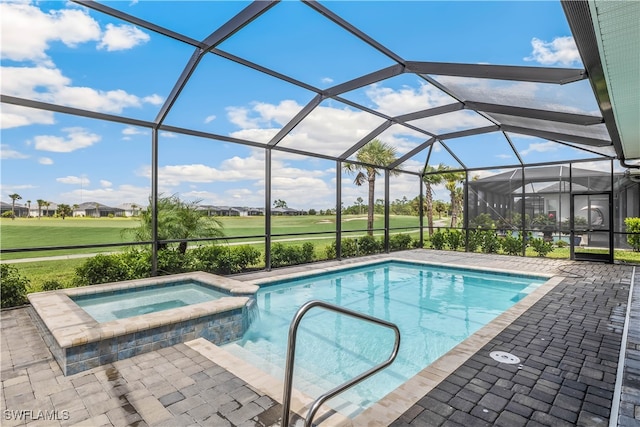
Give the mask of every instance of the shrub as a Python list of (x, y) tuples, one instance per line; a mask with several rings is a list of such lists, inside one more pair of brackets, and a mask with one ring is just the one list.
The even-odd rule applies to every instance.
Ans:
[(506, 254), (511, 255), (518, 255), (522, 253), (523, 245), (522, 235), (519, 232), (518, 237), (514, 237), (511, 235), (507, 235), (502, 239), (501, 243), (502, 249)]
[(353, 257), (358, 255), (358, 247), (356, 239), (346, 238), (347, 239), (342, 239), (341, 243), (342, 255), (344, 257)]
[(532, 238), (529, 242), (534, 251), (536, 252), (539, 257), (545, 257), (548, 253), (553, 251), (553, 244), (550, 242), (545, 242), (543, 238)]
[(13, 211), (6, 211), (2, 213), (1, 217), (4, 218), (15, 218)]
[(55, 290), (62, 289), (65, 287), (62, 283), (56, 280), (48, 280), (44, 282), (41, 284), (42, 291), (51, 291)]
[(311, 262), (314, 260), (315, 256), (315, 249), (314, 245), (310, 242), (305, 242), (302, 246), (301, 250), (302, 252), (302, 258), (304, 263)]
[(464, 239), (463, 235), (461, 231), (456, 229), (451, 229), (446, 231), (445, 235), (447, 244), (451, 250), (455, 251), (464, 244)]
[[(261, 252), (257, 249), (248, 245), (241, 245), (232, 249), (232, 253), (234, 254), (234, 262), (238, 267), (239, 271), (243, 271), (247, 269), (249, 265), (254, 265), (258, 263), (260, 259)], [(309, 243), (312, 247), (314, 246)]]
[(191, 265), (192, 255), (188, 252), (183, 254), (179, 250), (169, 249), (158, 250), (158, 273), (162, 275), (182, 273), (192, 271)]
[(19, 306), (26, 303), (27, 286), (29, 285), (29, 280), (21, 276), (20, 275), (18, 269), (11, 265), (7, 264), (0, 264), (0, 280), (1, 308), (5, 308)]
[(480, 247), (483, 242), (484, 236), (484, 234), (482, 230), (470, 230), (468, 234), (469, 235), (468, 242), (468, 249), (470, 252), (474, 252)]
[(445, 232), (439, 231), (437, 231), (431, 235), (431, 244), (434, 249), (440, 250), (444, 249), (445, 244), (446, 240), (446, 236)]
[(151, 250), (128, 249), (120, 254), (119, 255), (121, 267), (125, 271), (124, 275), (129, 279), (137, 279), (149, 277), (151, 276)]
[(482, 235), (481, 248), (484, 253), (497, 253), (501, 246), (500, 242), (500, 238), (497, 236), (497, 232), (494, 230), (482, 230)]
[(81, 265), (75, 269), (74, 285), (78, 286), (82, 286), (126, 280), (129, 278), (126, 267), (122, 264), (122, 259), (118, 254), (108, 255), (99, 254), (88, 259)]
[(632, 247), (634, 251), (640, 251), (640, 217), (629, 217), (624, 220), (626, 228), (626, 233), (636, 233), (634, 234), (627, 234), (627, 240), (628, 244)]
[(390, 236), (389, 241), (389, 246), (391, 251), (396, 251), (408, 249), (412, 246), (412, 239), (410, 235), (406, 234), (396, 234)]
[(200, 247), (191, 251), (192, 257), (192, 264), (195, 270), (201, 270), (221, 274), (232, 274), (241, 272), (247, 269), (249, 265), (257, 264), (260, 258), (261, 251), (248, 245), (244, 245), (236, 247), (225, 247), (212, 245), (208, 246)]
[(305, 242), (305, 244), (301, 247), (289, 245), (285, 245), (281, 243), (274, 243), (271, 248), (271, 267), (279, 267), (304, 263), (313, 261), (314, 257), (314, 248), (313, 244), (309, 242)]
[(384, 246), (383, 241), (377, 240), (374, 236), (366, 235), (359, 238), (357, 242), (359, 255), (369, 255), (378, 253), (382, 252)]
[(569, 245), (568, 244), (568, 243), (562, 240), (558, 240), (556, 243), (556, 246), (559, 248), (563, 248)]

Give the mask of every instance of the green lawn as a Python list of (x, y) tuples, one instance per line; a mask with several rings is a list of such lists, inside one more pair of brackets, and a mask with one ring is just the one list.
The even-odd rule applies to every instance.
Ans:
[[(68, 218), (64, 220), (57, 218), (26, 219), (22, 218), (14, 220), (3, 218), (0, 222), (0, 249), (10, 249), (37, 247), (64, 246), (121, 243), (133, 241), (132, 236), (122, 231), (137, 227), (139, 221), (134, 218)], [(304, 233), (293, 238), (304, 238), (306, 233), (326, 232), (326, 239), (331, 240), (335, 231), (335, 216), (272, 216), (272, 234)], [(258, 236), (240, 240), (238, 242), (249, 241), (254, 242), (262, 240), (265, 232), (265, 217), (219, 217), (218, 219), (222, 224), (225, 237)], [(68, 249), (49, 251), (10, 253), (0, 253), (1, 260), (111, 251), (118, 250), (118, 246), (105, 248), (79, 249)], [(354, 216), (344, 216), (341, 229), (346, 232), (366, 228), (366, 217)], [(391, 227), (403, 227), (418, 228), (418, 218), (410, 216), (397, 216), (390, 219)], [(384, 224), (381, 217), (377, 217), (374, 227), (382, 228)], [(273, 241), (288, 238), (274, 236)], [(314, 236), (306, 235), (306, 237), (322, 237), (323, 235)]]

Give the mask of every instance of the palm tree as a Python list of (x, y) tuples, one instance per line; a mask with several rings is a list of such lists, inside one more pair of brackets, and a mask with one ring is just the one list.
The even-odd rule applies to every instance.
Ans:
[[(221, 223), (213, 217), (203, 215), (198, 208), (200, 201), (188, 202), (181, 201), (177, 195), (165, 197), (159, 197), (157, 203), (157, 234), (159, 240), (166, 240), (211, 237), (224, 237)], [(147, 241), (152, 239), (152, 209), (141, 210), (139, 218), (140, 222), (139, 227), (132, 229), (125, 229), (123, 233), (132, 233), (135, 239), (139, 241)], [(188, 242), (180, 242), (178, 247), (179, 253), (186, 253)], [(158, 245), (159, 250), (165, 249), (168, 245), (164, 243)]]
[(30, 212), (31, 200), (27, 200), (26, 204), (27, 204), (28, 213), (27, 214), (27, 218), (30, 218)]
[(451, 203), (451, 227), (455, 228), (457, 225), (458, 214), (461, 210), (463, 199), (463, 194), (462, 189), (456, 186), (463, 181), (465, 176), (464, 172), (450, 172), (445, 175), (446, 182), (445, 186), (450, 193)]
[(379, 174), (378, 167), (385, 167), (396, 160), (396, 152), (395, 148), (383, 142), (378, 139), (374, 139), (359, 150), (356, 155), (356, 160), (364, 164), (345, 163), (343, 167), (346, 172), (351, 173), (358, 171), (353, 182), (358, 186), (362, 186), (365, 182), (368, 182), (368, 208), (367, 229), (369, 235), (373, 235), (374, 210), (375, 196), (375, 178)]
[(38, 199), (37, 201), (38, 207), (38, 219), (42, 218), (41, 217), (41, 212), (42, 208), (46, 202), (42, 199)]
[(45, 207), (46, 205), (46, 216), (49, 216), (49, 207), (51, 203), (52, 202), (46, 201), (42, 204), (44, 204)]
[(12, 219), (15, 219), (15, 201), (18, 200), (22, 199), (22, 198), (19, 194), (15, 193), (14, 194), (10, 194), (9, 197), (11, 198), (12, 202), (12, 212), (13, 216)]
[(425, 167), (422, 179), (425, 184), (425, 200), (429, 234), (431, 236), (433, 233), (433, 186), (440, 184), (445, 178), (442, 172), (448, 170), (448, 167), (441, 162), (437, 167), (429, 166)]
[(64, 221), (66, 216), (70, 216), (72, 214), (72, 210), (70, 206), (66, 204), (60, 204), (57, 209), (58, 215), (60, 215)]

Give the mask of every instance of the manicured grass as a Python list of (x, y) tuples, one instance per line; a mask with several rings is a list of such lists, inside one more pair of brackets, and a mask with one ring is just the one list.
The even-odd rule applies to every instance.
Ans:
[(72, 259), (51, 261), (41, 261), (13, 264), (19, 271), (21, 275), (29, 279), (30, 283), (28, 289), (28, 293), (42, 291), (42, 284), (47, 281), (54, 280), (63, 284), (69, 286), (75, 274), (75, 269), (87, 260), (85, 258)]
[[(15, 220), (5, 219), (0, 220), (1, 245), (2, 249), (17, 248), (85, 245), (129, 242), (133, 240), (131, 236), (124, 234), (123, 230), (133, 228), (138, 224), (136, 220), (115, 218), (68, 218), (64, 220), (57, 218), (26, 219), (20, 218)], [(28, 252), (13, 254), (2, 254), (2, 259), (11, 259), (38, 256), (63, 255), (70, 253), (82, 253), (82, 250), (67, 251), (65, 252), (53, 251), (46, 253), (38, 252), (36, 256)], [(98, 252), (99, 250), (92, 249), (88, 252)], [(118, 248), (109, 248), (110, 252)]]
[[(66, 246), (133, 242), (132, 235), (123, 231), (137, 227), (139, 223), (136, 218), (68, 218), (64, 220), (57, 218), (26, 219), (22, 218), (13, 220), (0, 218), (1, 249), (9, 249), (36, 247)], [(335, 216), (272, 216), (272, 235), (293, 233), (302, 235), (289, 238), (319, 237), (325, 236), (329, 242), (335, 232)], [(240, 240), (229, 240), (234, 242), (251, 241), (259, 241), (265, 235), (265, 217), (218, 217), (226, 237), (259, 236)], [(118, 251), (121, 247), (107, 247), (109, 248), (67, 249), (51, 251), (8, 253), (0, 254), (2, 260), (73, 254)], [(366, 229), (366, 216), (343, 216), (342, 227), (344, 232)], [(390, 227), (403, 227), (418, 228), (418, 217), (409, 216), (391, 216)], [(377, 216), (373, 227), (382, 228), (384, 224), (381, 216)], [(304, 233), (326, 232), (326, 235), (315, 235)], [(287, 237), (273, 236), (274, 241)]]

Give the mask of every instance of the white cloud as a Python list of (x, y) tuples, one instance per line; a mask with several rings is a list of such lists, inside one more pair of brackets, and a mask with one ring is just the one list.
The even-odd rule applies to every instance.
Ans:
[[(7, 104), (3, 104), (2, 108), (0, 111), (0, 129), (6, 129), (34, 124), (54, 124), (54, 115), (52, 112), (30, 108)], [(0, 86), (2, 86), (2, 81), (0, 78)]]
[(432, 85), (417, 81), (418, 87), (411, 87), (407, 86), (399, 89), (395, 89), (384, 87), (382, 83), (378, 83), (368, 86), (365, 93), (376, 105), (378, 109), (388, 115), (395, 116), (410, 112), (419, 111), (442, 105), (450, 104), (456, 101)]
[(18, 151), (14, 150), (7, 144), (1, 144), (0, 147), (0, 159), (24, 159), (29, 157), (28, 155), (21, 153)]
[(1, 58), (16, 61), (32, 61), (36, 63), (51, 66), (51, 61), (46, 52), (51, 42), (59, 41), (70, 47), (74, 47), (81, 43), (100, 39), (100, 25), (84, 11), (80, 9), (73, 9), (53, 10), (46, 13), (33, 5), (23, 2), (4, 2), (0, 4), (2, 35), (2, 45)]
[(58, 104), (109, 113), (119, 114), (126, 108), (141, 108), (148, 98), (155, 101), (156, 96), (141, 98), (120, 89), (103, 91), (87, 87), (71, 86), (71, 80), (63, 75), (59, 69), (41, 67), (2, 67), (2, 79), (1, 86), (3, 94)]
[(38, 159), (38, 163), (44, 165), (51, 165), (55, 162), (50, 158), (46, 157), (41, 157)]
[(123, 129), (122, 133), (125, 135), (135, 135), (147, 133), (138, 128), (129, 126), (124, 129)]
[(214, 115), (210, 115), (205, 118), (204, 122), (208, 124), (209, 123), (215, 120), (216, 118), (216, 116)]
[(566, 66), (582, 62), (573, 37), (569, 36), (555, 38), (550, 42), (546, 42), (537, 38), (533, 38), (531, 42), (533, 49), (531, 56), (524, 58), (527, 61), (534, 61), (544, 65), (553, 65), (558, 64)]
[(160, 135), (161, 137), (168, 138), (177, 138), (178, 136), (177, 134), (170, 132), (161, 132)]
[(82, 128), (74, 127), (62, 129), (67, 134), (66, 138), (50, 135), (41, 135), (33, 138), (33, 144), (35, 145), (35, 149), (43, 151), (60, 152), (72, 152), (79, 149), (88, 147), (100, 141), (101, 137)]
[(102, 36), (100, 43), (98, 45), (98, 49), (105, 49), (108, 51), (114, 51), (130, 49), (136, 46), (147, 42), (150, 40), (150, 36), (137, 28), (133, 26), (124, 24), (120, 25), (107, 24), (106, 29)]
[(88, 186), (90, 183), (89, 179), (85, 177), (79, 177), (70, 175), (65, 177), (56, 178), (56, 181), (64, 184), (75, 185), (79, 185)]
[(111, 182), (107, 180), (100, 180), (100, 186), (103, 188), (109, 188), (113, 186), (112, 182)]
[(161, 105), (164, 101), (165, 100), (162, 96), (155, 94), (148, 96), (142, 98), (143, 102), (148, 103), (154, 105)]
[(533, 152), (546, 152), (557, 151), (559, 147), (557, 143), (550, 141), (546, 141), (548, 142), (544, 142), (534, 143), (530, 144), (527, 149), (521, 150), (520, 153), (523, 157)]
[(509, 154), (499, 154), (494, 157), (496, 157), (502, 159), (509, 159), (513, 158), (513, 155)]
[(116, 188), (111, 187), (107, 188), (91, 189), (85, 188), (82, 189), (78, 188), (72, 191), (59, 194), (61, 199), (68, 203), (79, 203), (83, 201), (95, 201), (112, 206), (116, 206), (121, 204), (125, 201), (135, 203), (141, 206), (146, 206), (148, 202), (148, 198), (150, 193), (150, 188), (144, 187), (138, 187), (128, 184), (121, 185)]
[(321, 82), (324, 84), (330, 84), (334, 82), (334, 79), (333, 79), (329, 77), (325, 77), (321, 79)]

